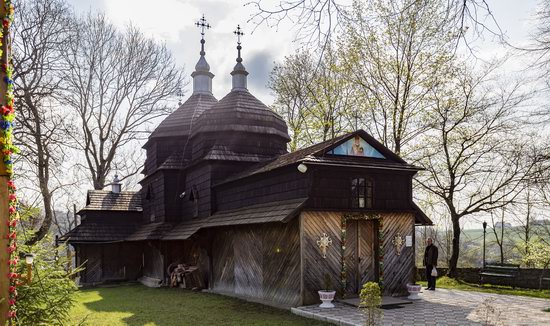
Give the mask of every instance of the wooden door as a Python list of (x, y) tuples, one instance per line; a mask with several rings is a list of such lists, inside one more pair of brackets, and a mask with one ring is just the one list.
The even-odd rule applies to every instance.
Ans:
[(374, 254), (374, 229), (372, 221), (358, 220), (350, 220), (347, 222), (346, 237), (346, 247), (344, 252), (347, 271), (347, 281), (346, 294), (351, 295), (359, 294), (363, 284), (369, 281), (375, 281)]

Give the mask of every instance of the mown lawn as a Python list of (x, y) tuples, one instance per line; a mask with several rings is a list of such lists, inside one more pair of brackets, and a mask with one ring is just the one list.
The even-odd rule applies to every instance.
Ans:
[[(436, 287), (450, 289), (455, 289), (468, 291), (472, 291), (501, 294), (514, 295), (533, 297), (539, 298), (550, 299), (550, 290), (522, 289), (518, 288), (514, 289), (508, 286), (489, 285), (485, 284), (481, 287), (477, 284), (468, 283), (466, 282), (450, 278), (446, 276), (442, 276), (437, 279)], [(427, 282), (417, 282), (423, 286), (427, 286)]]
[(289, 310), (282, 310), (219, 295), (186, 291), (178, 289), (169, 289), (165, 288), (157, 289), (148, 288), (140, 285), (123, 285), (118, 287), (98, 288), (83, 290), (77, 293), (77, 303), (71, 312), (70, 325), (107, 325), (111, 326), (124, 325), (144, 325), (148, 326), (157, 325), (256, 325), (329, 325), (323, 323), (293, 315)]

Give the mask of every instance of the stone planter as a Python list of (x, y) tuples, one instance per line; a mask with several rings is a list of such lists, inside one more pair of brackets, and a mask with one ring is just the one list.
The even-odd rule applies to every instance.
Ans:
[(418, 300), (422, 299), (418, 296), (418, 294), (421, 290), (421, 285), (413, 284), (407, 284), (407, 289), (410, 294), (408, 297), (409, 300)]
[(328, 291), (320, 290), (322, 291), (318, 291), (320, 299), (322, 302), (322, 304), (318, 307), (325, 308), (334, 308), (334, 304), (331, 303), (334, 299), (336, 291)]

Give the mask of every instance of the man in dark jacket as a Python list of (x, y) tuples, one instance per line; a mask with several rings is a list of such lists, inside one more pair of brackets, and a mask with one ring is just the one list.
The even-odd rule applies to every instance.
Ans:
[(432, 272), (433, 268), (437, 266), (438, 253), (438, 249), (433, 243), (432, 238), (428, 238), (426, 242), (427, 245), (425, 250), (424, 259), (424, 264), (426, 268), (426, 276), (428, 283), (428, 290), (435, 290), (436, 282), (436, 277), (432, 276)]

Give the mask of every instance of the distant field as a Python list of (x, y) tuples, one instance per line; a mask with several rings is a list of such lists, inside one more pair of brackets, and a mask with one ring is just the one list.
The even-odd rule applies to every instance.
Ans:
[[(474, 267), (481, 266), (482, 262), (483, 248), (483, 228), (478, 229), (466, 229), (462, 231), (461, 238), (461, 250), (459, 263), (459, 267)], [(513, 227), (504, 227), (504, 255), (505, 261), (513, 263), (520, 263), (523, 254), (524, 232), (520, 227), (517, 226)], [(492, 228), (488, 227), (486, 235), (486, 261), (500, 261), (500, 250), (496, 242), (496, 238)], [(446, 265), (447, 256), (450, 249), (452, 236), (446, 237), (444, 232), (439, 231), (437, 237), (437, 242), (440, 249), (440, 257), (442, 265)], [(545, 235), (544, 226), (534, 226), (531, 235), (531, 239), (536, 239), (538, 234)], [(423, 248), (421, 230), (417, 229), (417, 244), (419, 248)], [(417, 266), (421, 261), (421, 256), (423, 252), (417, 249)], [(500, 239), (500, 228), (497, 228), (498, 235)]]

